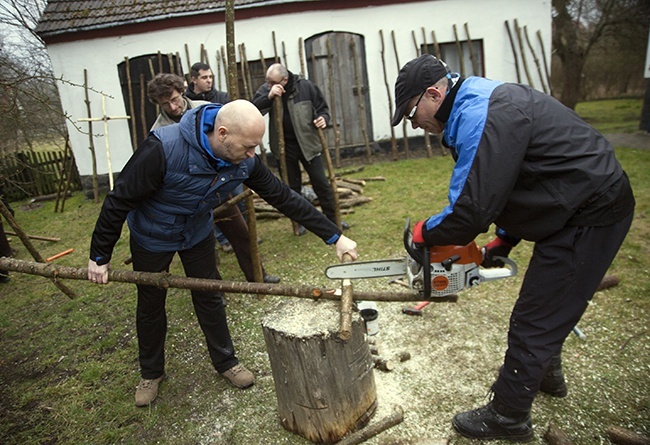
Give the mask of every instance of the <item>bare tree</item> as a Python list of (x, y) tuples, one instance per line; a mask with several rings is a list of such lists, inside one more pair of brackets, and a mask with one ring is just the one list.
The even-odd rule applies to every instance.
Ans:
[[(579, 101), (584, 98), (583, 84), (585, 64), (593, 50), (616, 41), (623, 42), (623, 36), (638, 35), (647, 36), (650, 19), (650, 8), (647, 0), (553, 0), (553, 46), (555, 53), (561, 64), (559, 80), (552, 90), (560, 92), (559, 99), (567, 106), (573, 109)], [(622, 46), (628, 50), (637, 51), (627, 46)], [(603, 67), (604, 71), (610, 67)]]

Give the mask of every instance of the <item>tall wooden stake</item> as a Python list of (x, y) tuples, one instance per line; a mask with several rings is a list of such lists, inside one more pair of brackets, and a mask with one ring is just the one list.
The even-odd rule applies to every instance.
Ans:
[[(408, 136), (407, 123), (406, 119), (403, 119), (402, 122), (403, 135), (403, 139), (405, 155), (406, 159), (410, 159), (410, 154)], [(399, 61), (399, 58), (396, 41), (394, 30), (391, 31), (391, 35), (395, 57), (398, 71), (401, 69), (401, 65)]]
[[(429, 158), (433, 157), (432, 149), (431, 145), (430, 136), (428, 132), (424, 129), (424, 138), (426, 151)], [(426, 51), (428, 47), (426, 36), (425, 28), (423, 26), (421, 29), (423, 37), (423, 45)], [(414, 42), (416, 47), (416, 53), (422, 54), (421, 48), (417, 45), (417, 41), (413, 33)]]
[(549, 93), (552, 97), (553, 92), (549, 67), (548, 67), (546, 54), (543, 40), (541, 35), (541, 31), (539, 29), (536, 34), (537, 34), (538, 39), (541, 49), (542, 57), (544, 66), (544, 70), (549, 91)]
[(538, 74), (544, 93), (548, 94), (548, 90), (544, 81), (541, 64), (533, 47), (530, 41), (526, 25), (523, 29), (524, 31), (524, 35), (529, 49), (535, 62)]
[(464, 24), (465, 32), (466, 32), (468, 48), (470, 56), (469, 55), (470, 59), (472, 65), (473, 75), (477, 76), (481, 74), (478, 71), (478, 63), (477, 63), (475, 54), (474, 54), (472, 41), (470, 35), (468, 24), (466, 21)]
[(391, 123), (392, 119), (393, 111), (393, 101), (389, 84), (386, 67), (385, 52), (384, 38), (383, 34), (383, 30), (380, 29), (379, 31), (381, 43), (381, 48), (380, 52), (382, 64), (383, 74), (387, 95), (389, 108), (389, 120), (391, 135), (391, 149), (392, 157), (394, 161), (398, 160), (398, 156), (397, 145), (394, 128)]
[(457, 50), (459, 57), (460, 70), (460, 74), (464, 77), (466, 72), (464, 64), (464, 55), (461, 42), (460, 41), (458, 35), (456, 24), (453, 24), (453, 30), (456, 44)]
[(335, 221), (337, 226), (342, 230), (341, 215), (339, 204), (339, 200), (338, 189), (336, 181), (336, 178), (332, 162), (324, 132), (321, 128), (317, 128), (318, 133), (320, 141), (322, 146), (323, 154), (325, 158), (328, 170), (330, 183), (331, 188), (332, 188), (334, 204), (335, 214)]
[[(129, 103), (129, 109), (128, 114), (134, 117), (134, 105), (133, 90), (131, 78), (129, 58), (125, 56), (125, 66), (127, 82), (127, 87)], [(137, 127), (135, 119), (131, 119), (130, 122), (131, 130), (131, 134), (132, 150), (135, 151), (137, 147)], [(161, 65), (160, 52), (158, 52), (159, 66)], [(158, 70), (162, 73), (162, 67)]]
[[(93, 173), (92, 178), (94, 201), (95, 203), (99, 203), (99, 192), (97, 168), (96, 153), (94, 143), (92, 120), (88, 120), (89, 148), (91, 153), (92, 169)], [(87, 70), (84, 68), (84, 86), (85, 100), (88, 118), (92, 118), (92, 116), (88, 91), (88, 83)]]
[(523, 67), (530, 87), (534, 88), (534, 83), (529, 71), (524, 49), (522, 36), (521, 35), (521, 29), (518, 24), (518, 20), (516, 18), (514, 21), (515, 31), (517, 38), (521, 55)]
[(516, 73), (517, 83), (521, 83), (521, 78), (517, 51), (508, 20), (504, 21), (513, 54), (514, 62)]
[(340, 166), (340, 130), (338, 124), (337, 113), (337, 109), (335, 97), (334, 80), (334, 72), (332, 66), (332, 59), (331, 40), (329, 36), (326, 41), (327, 49), (327, 64), (328, 70), (329, 92), (329, 106), (331, 114), (334, 135), (335, 155), (335, 164), (338, 169)]
[(354, 64), (355, 82), (357, 89), (357, 95), (361, 129), (364, 139), (366, 150), (367, 163), (372, 163), (372, 152), (367, 131), (364, 97), (361, 79), (361, 71), (359, 65), (359, 58), (357, 52), (355, 40), (351, 39), (350, 44), (352, 52)]

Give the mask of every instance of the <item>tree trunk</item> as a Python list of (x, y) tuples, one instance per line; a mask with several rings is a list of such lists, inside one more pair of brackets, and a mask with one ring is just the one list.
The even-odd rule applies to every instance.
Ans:
[(283, 427), (306, 438), (312, 442), (329, 444), (337, 442), (346, 434), (366, 425), (376, 410), (377, 402), (372, 360), (364, 333), (363, 322), (357, 311), (352, 323), (350, 340), (346, 342), (340, 340), (338, 334), (338, 306), (330, 302), (313, 303), (294, 300), (284, 302), (266, 316), (262, 323), (264, 336), (272, 370), (278, 404), (278, 413)]

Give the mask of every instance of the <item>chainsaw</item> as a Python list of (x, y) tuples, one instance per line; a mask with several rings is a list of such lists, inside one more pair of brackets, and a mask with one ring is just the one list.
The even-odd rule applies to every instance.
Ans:
[(511, 277), (517, 274), (517, 265), (513, 260), (503, 257), (494, 257), (504, 262), (504, 267), (491, 269), (479, 268), (484, 258), (475, 241), (463, 246), (455, 245), (427, 247), (418, 248), (412, 242), (412, 234), (410, 230), (410, 219), (407, 219), (404, 231), (404, 246), (407, 252), (406, 259), (389, 259), (361, 262), (344, 263), (327, 267), (325, 271), (326, 276), (331, 279), (359, 279), (398, 276), (407, 276), (409, 287), (419, 292), (423, 300), (428, 300), (433, 297), (444, 297), (484, 282)]

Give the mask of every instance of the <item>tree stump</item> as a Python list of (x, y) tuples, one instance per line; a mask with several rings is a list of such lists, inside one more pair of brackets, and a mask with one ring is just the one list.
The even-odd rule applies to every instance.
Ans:
[(284, 429), (298, 434), (313, 442), (329, 444), (337, 442), (346, 434), (366, 425), (374, 413), (377, 405), (372, 359), (364, 332), (364, 324), (358, 312), (353, 313), (350, 340), (342, 341), (339, 337), (339, 303), (334, 301), (311, 302), (293, 299), (282, 303), (264, 317), (262, 324), (264, 336), (272, 370), (278, 404), (278, 413)]

